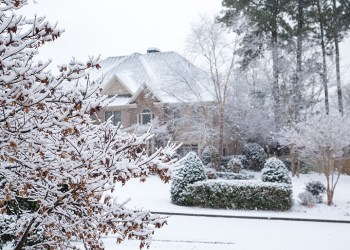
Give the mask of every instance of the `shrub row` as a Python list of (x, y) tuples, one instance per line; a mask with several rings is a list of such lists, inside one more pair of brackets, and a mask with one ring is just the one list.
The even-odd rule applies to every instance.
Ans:
[(217, 208), (225, 208), (246, 209), (253, 210), (257, 209), (264, 210), (277, 210), (282, 211), (290, 209), (292, 205), (292, 190), (290, 185), (275, 183), (266, 183), (258, 181), (221, 181), (212, 180), (208, 181), (202, 181), (194, 183), (188, 187), (189, 195), (188, 200), (191, 205), (204, 207)]

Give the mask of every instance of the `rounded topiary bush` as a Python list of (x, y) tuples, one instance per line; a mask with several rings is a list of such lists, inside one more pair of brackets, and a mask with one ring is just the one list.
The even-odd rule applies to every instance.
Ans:
[(205, 147), (202, 153), (202, 160), (204, 165), (206, 165), (213, 161), (217, 161), (218, 159), (218, 151), (217, 149), (213, 147), (208, 146), (206, 147)]
[(240, 173), (243, 167), (241, 160), (240, 160), (236, 158), (232, 158), (228, 163), (226, 168), (227, 170), (227, 171), (235, 173)]
[(174, 204), (183, 205), (191, 205), (190, 196), (188, 189), (188, 186), (198, 181), (206, 180), (207, 176), (202, 162), (198, 156), (194, 152), (189, 152), (181, 161), (182, 166), (176, 176), (172, 181), (171, 188), (170, 193), (171, 191), (171, 199)]
[(321, 203), (323, 200), (323, 195), (326, 191), (326, 187), (319, 181), (312, 181), (308, 183), (307, 182), (305, 189), (307, 191), (311, 193), (315, 198), (318, 203)]
[(289, 176), (288, 170), (282, 161), (274, 157), (272, 157), (267, 160), (262, 171), (262, 180), (263, 182), (267, 182), (282, 183), (291, 184), (291, 179)]
[(268, 157), (266, 152), (264, 150), (259, 144), (253, 143), (248, 143), (244, 145), (243, 153), (246, 157), (249, 164), (249, 169), (253, 170), (254, 171), (259, 171), (263, 168), (266, 161)]

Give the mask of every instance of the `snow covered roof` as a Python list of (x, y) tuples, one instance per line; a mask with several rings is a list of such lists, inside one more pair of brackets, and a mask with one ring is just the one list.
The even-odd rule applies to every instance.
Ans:
[(161, 102), (168, 103), (210, 101), (215, 101), (214, 94), (212, 85), (204, 73), (176, 52), (158, 52), (145, 54), (135, 53), (128, 56), (108, 57), (100, 63), (101, 69), (92, 71), (90, 74), (93, 79), (102, 78), (103, 89), (113, 78), (117, 79), (130, 90), (132, 95), (136, 95), (145, 87), (155, 95)]

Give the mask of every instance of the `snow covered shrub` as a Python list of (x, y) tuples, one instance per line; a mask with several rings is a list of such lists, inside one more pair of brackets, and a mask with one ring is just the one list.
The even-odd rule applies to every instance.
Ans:
[(300, 204), (305, 206), (312, 207), (315, 205), (316, 201), (317, 201), (315, 197), (312, 193), (308, 191), (305, 191), (303, 192), (298, 195), (299, 201)]
[(192, 197), (192, 201), (193, 205), (203, 207), (220, 208), (248, 209), (253, 210), (257, 209), (266, 210), (275, 210), (284, 211), (290, 209), (292, 205), (292, 190), (290, 185), (275, 183), (266, 183), (258, 181), (228, 181), (211, 180), (205, 181), (197, 182), (189, 186)]
[(307, 182), (305, 189), (307, 191), (311, 193), (315, 198), (318, 203), (322, 203), (323, 199), (323, 195), (326, 191), (326, 187), (319, 181), (312, 181), (308, 183)]
[(206, 180), (207, 178), (206, 172), (200, 159), (195, 152), (190, 152), (182, 159), (181, 166), (182, 166), (177, 174), (173, 179), (171, 186), (171, 199), (174, 204), (181, 205), (191, 205), (191, 202), (189, 198), (188, 186), (198, 181)]
[(291, 178), (289, 177), (289, 173), (282, 161), (274, 157), (268, 159), (264, 165), (264, 167), (262, 170), (262, 181), (265, 182), (271, 182), (282, 183), (291, 184)]
[(248, 161), (249, 165), (249, 169), (253, 170), (254, 171), (259, 171), (263, 168), (264, 164), (268, 157), (266, 153), (263, 148), (259, 144), (253, 143), (248, 143), (244, 145), (243, 153), (246, 157)]
[(243, 167), (241, 160), (240, 160), (236, 158), (233, 158), (228, 162), (227, 167), (226, 169), (230, 172), (237, 173), (241, 172), (241, 170)]
[(220, 167), (222, 168), (226, 168), (228, 163), (232, 158), (232, 156), (223, 156), (221, 159), (220, 163)]
[(217, 173), (215, 169), (211, 168), (205, 167), (205, 172), (208, 180), (209, 179), (217, 179)]
[(210, 162), (217, 161), (218, 159), (218, 154), (219, 156), (217, 149), (213, 147), (207, 146), (206, 146), (202, 153), (202, 160), (204, 165), (206, 165), (210, 163)]
[(244, 155), (235, 155), (231, 157), (234, 158), (235, 158), (240, 160), (242, 164), (243, 169), (249, 169), (249, 163), (246, 156)]

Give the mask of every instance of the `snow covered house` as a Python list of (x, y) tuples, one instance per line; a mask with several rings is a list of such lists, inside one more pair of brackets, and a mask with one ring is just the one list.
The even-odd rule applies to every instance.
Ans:
[(215, 99), (211, 84), (200, 70), (176, 52), (161, 52), (156, 49), (149, 49), (146, 54), (134, 53), (128, 56), (109, 57), (100, 63), (101, 69), (91, 74), (102, 77), (103, 94), (109, 96), (109, 104), (97, 114), (100, 121), (104, 121), (110, 118), (115, 125), (120, 124), (124, 130), (138, 132), (147, 129), (152, 123), (154, 132), (158, 135), (150, 146), (151, 150), (170, 139), (183, 144), (178, 153), (182, 154), (192, 150), (200, 153), (205, 143), (205, 131), (200, 127), (209, 120), (204, 121), (203, 107), (214, 104)]

